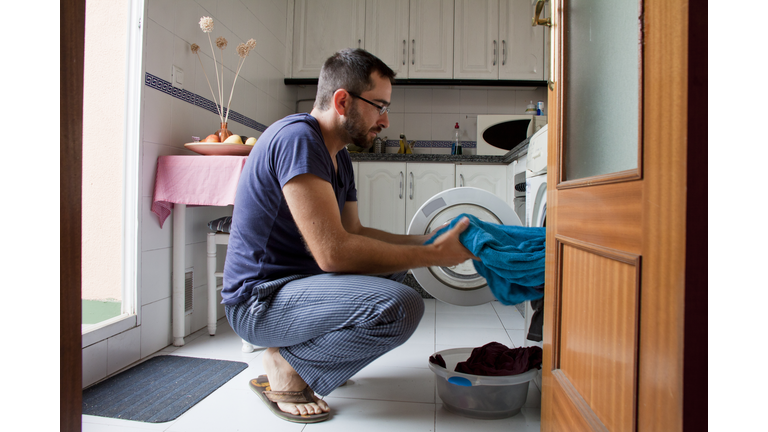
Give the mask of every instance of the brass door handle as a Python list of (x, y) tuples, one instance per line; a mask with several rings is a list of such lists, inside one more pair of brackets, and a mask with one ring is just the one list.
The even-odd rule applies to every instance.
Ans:
[(551, 26), (551, 18), (543, 19), (540, 18), (542, 12), (545, 5), (545, 0), (538, 0), (536, 5), (535, 14), (532, 21), (532, 26), (542, 25), (547, 26)]

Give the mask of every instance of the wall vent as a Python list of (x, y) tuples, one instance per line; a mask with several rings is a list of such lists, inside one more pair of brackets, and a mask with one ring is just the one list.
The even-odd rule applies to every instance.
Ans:
[(194, 286), (193, 269), (187, 269), (185, 272), (185, 315), (191, 314), (193, 311), (193, 304), (194, 306), (193, 298)]

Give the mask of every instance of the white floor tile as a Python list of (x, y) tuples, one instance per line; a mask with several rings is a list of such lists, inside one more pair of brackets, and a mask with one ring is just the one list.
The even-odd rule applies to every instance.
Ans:
[(455, 345), (467, 347), (479, 347), (491, 342), (498, 342), (508, 346), (512, 343), (506, 331), (502, 327), (494, 328), (446, 328), (436, 327), (435, 340), (436, 345)]
[(246, 380), (238, 389), (232, 388), (215, 392), (179, 418), (168, 430), (168, 432), (196, 432), (229, 431), (272, 430), (281, 431), (301, 431), (305, 425), (288, 422), (279, 418), (272, 413), (253, 391), (248, 388)]
[(511, 431), (520, 432), (540, 432), (540, 409), (523, 407), (520, 413), (514, 416), (504, 419), (488, 420), (468, 418), (455, 414), (444, 409), (441, 404), (437, 406), (435, 418), (435, 432), (464, 432), (469, 431), (498, 432), (507, 432)]
[(329, 396), (325, 399), (331, 408), (331, 418), (325, 422), (307, 425), (303, 432), (320, 432), (324, 431), (343, 432), (357, 432), (361, 431), (370, 432), (433, 432), (435, 420), (435, 403), (411, 403), (388, 401), (373, 401), (358, 399), (337, 398)]
[(406, 368), (369, 365), (348, 380), (346, 385), (336, 389), (328, 395), (329, 397), (363, 399), (385, 401), (413, 402), (426, 403), (434, 403), (434, 388), (435, 376), (432, 370), (419, 368)]
[(409, 342), (387, 353), (378, 359), (371, 363), (368, 367), (381, 366), (428, 369), (428, 359), (435, 351), (435, 346), (432, 342), (428, 344), (414, 343)]
[(469, 314), (495, 314), (495, 310), (491, 303), (474, 306), (460, 306), (452, 305), (439, 301), (436, 304), (436, 314), (446, 313)]
[(523, 347), (525, 342), (525, 337), (526, 333), (525, 330), (506, 330), (506, 331), (513, 346), (509, 347), (512, 348)]
[(153, 431), (164, 431), (174, 422), (158, 423), (146, 423), (134, 421), (122, 420), (110, 418), (87, 415), (82, 415), (82, 432), (130, 432)]
[(469, 314), (447, 313), (436, 314), (435, 327), (439, 328), (504, 328), (500, 319), (495, 313), (491, 314)]

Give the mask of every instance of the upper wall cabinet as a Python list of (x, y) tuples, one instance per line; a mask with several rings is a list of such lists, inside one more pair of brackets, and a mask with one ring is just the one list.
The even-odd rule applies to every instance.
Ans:
[(535, 9), (535, 2), (528, 0), (455, 0), (455, 13), (456, 17), (454, 43), (455, 54), (453, 79), (545, 80), (545, 34), (547, 27), (538, 26), (532, 27), (531, 22)]
[(397, 73), (397, 78), (422, 78), (451, 79), (453, 75), (453, 0), (366, 0), (366, 38), (365, 49), (378, 57)]
[(326, 59), (339, 50), (346, 48), (365, 48), (365, 0), (295, 0), (292, 74), (293, 78), (317, 78)]

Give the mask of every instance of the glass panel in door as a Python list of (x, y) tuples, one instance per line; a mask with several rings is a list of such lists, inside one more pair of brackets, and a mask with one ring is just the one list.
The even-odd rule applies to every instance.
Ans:
[(565, 113), (563, 144), (564, 148), (564, 180), (574, 180), (631, 170), (638, 168), (640, 73), (640, 34), (639, 29), (640, 3), (608, 0), (574, 0), (568, 2), (565, 31), (564, 74), (567, 78), (564, 97)]

